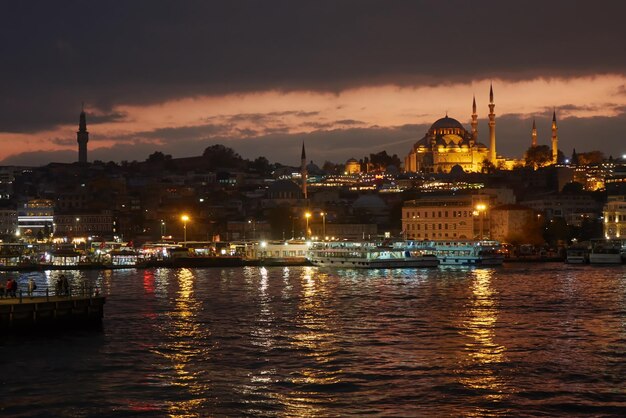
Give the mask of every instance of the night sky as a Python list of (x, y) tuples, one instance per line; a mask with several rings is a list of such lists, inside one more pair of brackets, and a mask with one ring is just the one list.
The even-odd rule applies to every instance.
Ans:
[(273, 162), (298, 165), (302, 140), (306, 145), (308, 158), (321, 165), (326, 161), (339, 162), (385, 150), (403, 157), (435, 120), (447, 114), (469, 127), (472, 99), (476, 95), (479, 119), (479, 141), (488, 144), (487, 112), (489, 84), (494, 86), (498, 154), (519, 159), (530, 144), (532, 120), (536, 118), (539, 144), (549, 145), (551, 112), (556, 108), (559, 130), (559, 145), (564, 153), (600, 150), (608, 157), (626, 155), (626, 2), (620, 1), (318, 1), (12, 1), (1, 1), (0, 164), (38, 165), (77, 161), (76, 133), (81, 105), (84, 101), (90, 135), (88, 160), (141, 161), (157, 150), (175, 157), (197, 156), (208, 146), (221, 142), (246, 158), (266, 157)]

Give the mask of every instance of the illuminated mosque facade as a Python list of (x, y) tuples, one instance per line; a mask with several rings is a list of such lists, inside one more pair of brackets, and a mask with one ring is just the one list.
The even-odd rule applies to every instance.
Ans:
[(406, 157), (404, 163), (405, 172), (446, 173), (451, 171), (457, 165), (466, 172), (481, 172), (486, 164), (497, 166), (495, 125), (494, 100), (493, 89), (490, 85), (489, 122), (489, 147), (478, 141), (478, 118), (475, 97), (473, 101), (471, 120), (471, 131), (467, 131), (463, 125), (457, 120), (446, 116), (434, 122), (423, 138), (415, 143)]

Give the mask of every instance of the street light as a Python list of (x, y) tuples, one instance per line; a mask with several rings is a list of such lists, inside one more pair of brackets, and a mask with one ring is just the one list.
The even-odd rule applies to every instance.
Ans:
[(186, 244), (187, 238), (186, 228), (188, 220), (190, 219), (188, 215), (182, 215), (181, 218), (182, 222), (183, 220), (184, 236), (184, 241)]
[(480, 232), (479, 239), (482, 240), (483, 238), (484, 233), (483, 226), (484, 218), (484, 214), (487, 208), (486, 204), (480, 203), (476, 205), (476, 209), (478, 212), (480, 216)]
[(306, 212), (305, 214), (306, 224), (306, 229), (305, 234), (308, 239), (309, 236), (309, 218), (311, 217), (311, 213), (310, 212)]
[(164, 235), (165, 237), (166, 231), (166, 224), (164, 220), (162, 218), (161, 223), (161, 238), (162, 240)]
[(321, 214), (323, 221), (323, 227), (322, 236), (322, 240), (325, 240), (326, 235), (325, 220), (326, 214), (325, 212), (321, 212)]

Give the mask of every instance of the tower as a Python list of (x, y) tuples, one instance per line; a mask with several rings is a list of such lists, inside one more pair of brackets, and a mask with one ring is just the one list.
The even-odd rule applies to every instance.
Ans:
[(489, 126), (490, 148), (489, 161), (495, 166), (496, 164), (496, 145), (495, 122), (495, 116), (494, 110), (495, 106), (494, 102), (493, 89), (490, 83), (489, 105), (488, 105), (490, 113), (488, 114), (489, 120), (488, 124)]
[(79, 123), (79, 130), (77, 131), (78, 153), (78, 163), (87, 163), (87, 145), (89, 138), (89, 134), (87, 130), (86, 123), (86, 116), (83, 105), (83, 108), (80, 114)]
[(532, 140), (531, 145), (532, 147), (536, 147), (537, 145), (537, 132), (535, 120), (533, 117), (532, 135), (531, 133)]
[(301, 168), (302, 188), (302, 192), (305, 199), (307, 199), (307, 180), (308, 174), (306, 164), (306, 156), (304, 143), (304, 141), (302, 145), (301, 162)]
[(472, 112), (471, 119), (471, 132), (472, 140), (474, 144), (478, 141), (478, 120), (477, 109), (476, 105), (475, 96), (473, 98)]
[(556, 119), (556, 114), (554, 109), (552, 123), (552, 160), (555, 165), (558, 161), (558, 131)]

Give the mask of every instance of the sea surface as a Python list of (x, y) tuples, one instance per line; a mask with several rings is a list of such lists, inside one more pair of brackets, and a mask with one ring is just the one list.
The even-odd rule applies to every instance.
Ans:
[[(310, 267), (170, 269), (64, 272), (75, 283), (86, 282), (97, 285), (108, 296), (102, 330), (0, 337), (0, 417), (159, 417), (266, 416), (271, 417), (410, 416), (626, 416), (626, 266), (603, 267), (566, 265), (561, 263), (511, 264), (495, 268), (455, 268), (376, 270), (327, 270)], [(35, 273), (39, 285), (53, 284), (59, 272)]]

